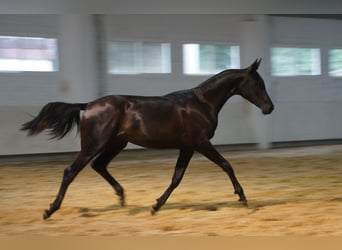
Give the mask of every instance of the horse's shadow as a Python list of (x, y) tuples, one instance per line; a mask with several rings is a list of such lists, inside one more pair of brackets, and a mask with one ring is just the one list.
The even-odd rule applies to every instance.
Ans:
[[(199, 211), (203, 211), (214, 212), (223, 209), (227, 208), (240, 209), (246, 209), (250, 210), (250, 213), (253, 213), (260, 209), (264, 207), (279, 205), (285, 204), (289, 202), (288, 200), (281, 200), (274, 199), (270, 200), (266, 200), (262, 201), (253, 200), (249, 201), (247, 206), (240, 202), (236, 201), (230, 201), (210, 202), (188, 203), (178, 203), (180, 202), (173, 203), (171, 202), (164, 205), (161, 211), (174, 210), (178, 210)], [(148, 207), (137, 207), (130, 210), (130, 214), (133, 215), (137, 214), (141, 212), (145, 212)]]
[(80, 212), (80, 217), (95, 217), (108, 212), (117, 210), (122, 209), (122, 206), (118, 205), (111, 205), (102, 208), (98, 208), (80, 207), (78, 209), (79, 214)]
[[(237, 201), (206, 202), (192, 203), (171, 202), (164, 205), (161, 211), (180, 210), (197, 211), (203, 211), (214, 212), (223, 209), (228, 208), (239, 209), (244, 208), (249, 210), (249, 214), (254, 213), (265, 207), (273, 206), (278, 205), (283, 205), (292, 202), (296, 202), (296, 199), (271, 199), (267, 200), (248, 200), (248, 206), (244, 206), (244, 205)], [(131, 216), (137, 215), (143, 213), (147, 213), (151, 210), (151, 206), (145, 206), (127, 205), (126, 207), (122, 207), (119, 205), (111, 205), (101, 208), (94, 208), (84, 207), (78, 208), (78, 212), (80, 213), (80, 217), (95, 217), (109, 212), (116, 211), (122, 211), (126, 213)], [(302, 203), (305, 200), (301, 199)]]

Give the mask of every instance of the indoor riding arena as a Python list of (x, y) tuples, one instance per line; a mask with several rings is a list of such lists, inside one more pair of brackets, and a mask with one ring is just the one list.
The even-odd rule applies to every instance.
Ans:
[(342, 46), (341, 15), (201, 14), (134, 14), (130, 15), (108, 14), (32, 14), (0, 15), (0, 236), (284, 236), (342, 236)]
[(223, 150), (225, 157), (229, 158), (244, 189), (248, 200), (248, 207), (239, 204), (228, 179), (222, 170), (196, 154), (182, 182), (161, 210), (152, 216), (150, 212), (151, 206), (168, 185), (171, 179), (176, 154), (172, 152), (158, 152), (158, 154), (135, 152), (125, 153), (109, 166), (109, 170), (124, 187), (126, 192), (126, 207), (120, 207), (118, 198), (107, 183), (88, 166), (71, 185), (61, 208), (47, 220), (43, 220), (42, 215), (56, 194), (66, 162), (55, 162), (2, 164), (0, 168), (1, 187), (0, 192), (2, 201), (0, 215), (1, 235), (60, 235), (147, 236), (171, 235), (208, 236), (267, 236), (310, 235), (329, 236), (342, 235), (342, 199), (341, 195), (342, 181), (342, 146), (338, 145), (256, 151), (240, 151), (230, 152)]

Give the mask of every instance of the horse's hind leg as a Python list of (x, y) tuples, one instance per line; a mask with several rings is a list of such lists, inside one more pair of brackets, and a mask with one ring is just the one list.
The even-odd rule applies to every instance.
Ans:
[(125, 201), (124, 190), (122, 186), (118, 183), (108, 171), (107, 168), (108, 163), (127, 145), (127, 142), (118, 139), (114, 139), (114, 140), (106, 145), (104, 149), (98, 157), (94, 160), (92, 164), (92, 168), (104, 178), (114, 189), (116, 193), (120, 198), (120, 202), (121, 206), (125, 206)]
[(68, 187), (77, 175), (86, 165), (91, 159), (94, 155), (88, 155), (84, 153), (81, 151), (78, 155), (74, 162), (68, 167), (64, 170), (64, 173), (61, 185), (58, 193), (56, 198), (52, 204), (51, 204), (49, 209), (45, 210), (43, 217), (45, 219), (49, 218), (53, 213), (59, 209), (61, 205), (66, 192)]

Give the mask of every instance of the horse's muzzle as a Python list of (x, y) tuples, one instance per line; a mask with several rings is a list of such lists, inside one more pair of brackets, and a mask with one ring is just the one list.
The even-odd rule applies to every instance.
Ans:
[(265, 115), (272, 113), (273, 109), (274, 111), (274, 107), (273, 103), (269, 104), (266, 104), (261, 107), (262, 113)]

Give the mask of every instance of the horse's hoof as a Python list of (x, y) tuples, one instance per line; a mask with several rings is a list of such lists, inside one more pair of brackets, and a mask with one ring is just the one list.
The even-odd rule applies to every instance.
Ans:
[(48, 210), (45, 210), (43, 214), (43, 219), (45, 220), (49, 218), (50, 217), (49, 212)]
[(151, 213), (151, 215), (156, 215), (154, 214), (158, 211), (152, 206), (150, 211)]
[(125, 205), (125, 196), (123, 191), (119, 192), (116, 192), (116, 194), (119, 198), (119, 204), (123, 207), (125, 207), (126, 203)]
[(120, 199), (120, 203), (121, 207), (125, 207), (126, 205), (126, 204), (124, 199)]
[(239, 201), (243, 206), (248, 207), (248, 203), (247, 200), (239, 200)]

